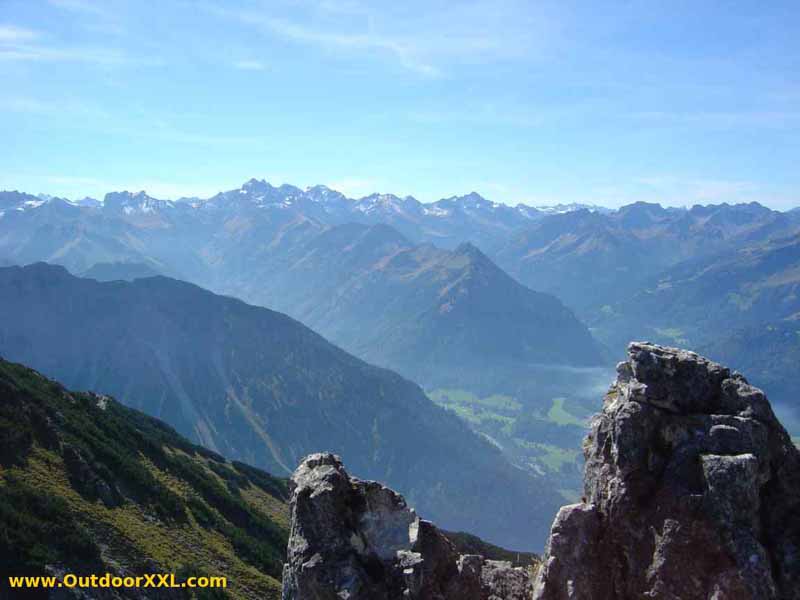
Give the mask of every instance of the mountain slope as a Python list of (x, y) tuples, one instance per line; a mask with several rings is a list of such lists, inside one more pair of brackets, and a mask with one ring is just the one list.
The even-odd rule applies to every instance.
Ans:
[[(73, 387), (100, 390), (114, 395), (126, 404), (163, 419), (183, 433), (228, 456), (283, 474), (304, 456), (319, 449), (334, 450), (356, 466), (364, 476), (388, 482), (404, 492), (415, 506), (451, 529), (471, 531), (494, 542), (513, 547), (545, 535), (547, 516), (559, 499), (506, 462), (498, 450), (471, 432), (458, 418), (433, 405), (417, 386), (388, 371), (373, 367), (345, 353), (289, 317), (164, 277), (104, 283), (73, 277), (62, 268), (39, 264), (0, 270), (0, 354), (31, 365)], [(522, 528), (514, 522), (513, 515), (532, 511), (541, 515)]]
[[(287, 483), (242, 463), (230, 463), (210, 451), (188, 442), (165, 424), (123, 406), (105, 395), (70, 392), (27, 367), (0, 360), (0, 598), (38, 597), (8, 590), (6, 575), (85, 574), (112, 572), (120, 575), (175, 572), (184, 577), (191, 575), (227, 575), (230, 588), (217, 598), (279, 598), (281, 570), (288, 534)], [(157, 597), (188, 598), (188, 593), (179, 592)], [(141, 591), (132, 590), (123, 597), (141, 597)]]
[(606, 339), (614, 336), (614, 345), (635, 334), (641, 337), (662, 338), (669, 337), (695, 347), (725, 338), (732, 330), (796, 317), (800, 312), (800, 236), (796, 235), (759, 244), (754, 244), (737, 250), (685, 261), (653, 278), (645, 289), (614, 305), (605, 320), (598, 322)]
[(520, 231), (493, 254), (499, 264), (520, 281), (538, 290), (554, 293), (583, 317), (596, 316), (604, 306), (613, 304), (626, 295), (637, 292), (654, 274), (690, 259), (709, 256), (759, 243), (797, 231), (797, 222), (786, 214), (771, 210), (757, 204), (695, 206), (688, 210), (663, 208), (659, 205), (639, 202), (606, 214), (581, 210), (544, 218)]
[(796, 435), (800, 430), (800, 406), (797, 401), (798, 388), (795, 373), (796, 360), (800, 354), (800, 337), (797, 333), (800, 308), (800, 236), (796, 235), (710, 256), (685, 261), (651, 279), (643, 289), (616, 303), (592, 323), (594, 333), (614, 350), (621, 349), (627, 339), (642, 338), (664, 343), (680, 344), (693, 348), (750, 374), (754, 382), (770, 394), (789, 429)]
[(531, 366), (536, 364), (594, 366), (602, 363), (602, 351), (583, 324), (553, 296), (535, 292), (514, 281), (472, 244), (463, 244), (451, 252), (427, 245), (415, 246), (391, 227), (350, 224), (329, 229), (296, 244), (280, 261), (268, 258), (229, 288), (230, 292), (249, 301), (286, 311), (352, 352), (369, 361), (395, 369), (427, 386), (454, 385), (472, 377), (479, 366), (486, 387), (492, 387), (487, 379), (497, 379), (493, 391), (528, 378)]
[(81, 273), (81, 277), (93, 279), (100, 281), (106, 281), (125, 280), (130, 281), (136, 279), (156, 276), (161, 274), (147, 263), (119, 262), (112, 262), (110, 263), (97, 263), (85, 272)]

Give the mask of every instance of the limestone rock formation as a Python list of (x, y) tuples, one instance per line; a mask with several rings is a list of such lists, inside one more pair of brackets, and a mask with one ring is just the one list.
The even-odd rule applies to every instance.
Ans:
[(563, 507), (554, 521), (542, 566), (533, 585), (535, 600), (610, 600), (636, 598), (681, 599), (765, 599), (800, 600), (800, 454), (776, 418), (763, 392), (749, 385), (743, 376), (690, 352), (643, 343), (629, 345), (629, 360), (618, 365), (618, 376), (605, 398), (602, 412), (595, 417), (584, 445), (586, 503)]
[(420, 519), (400, 495), (376, 482), (358, 480), (349, 476), (338, 457), (331, 454), (313, 454), (302, 462), (292, 477), (291, 517), (292, 522), (283, 582), (283, 600), (486, 600), (521, 600), (530, 598), (530, 583), (528, 571), (500, 561), (490, 561), (476, 555), (458, 555), (450, 541), (430, 522)]

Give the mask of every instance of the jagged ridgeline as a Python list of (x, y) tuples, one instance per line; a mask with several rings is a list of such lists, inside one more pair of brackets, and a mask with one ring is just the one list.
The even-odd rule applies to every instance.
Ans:
[[(162, 422), (125, 407), (105, 395), (71, 392), (35, 371), (0, 359), (0, 598), (20, 598), (20, 592), (6, 589), (8, 575), (117, 573), (121, 575), (172, 572), (184, 577), (192, 575), (220, 575), (228, 577), (229, 591), (207, 590), (207, 598), (278, 598), (287, 538), (287, 482), (239, 462), (228, 462), (215, 453), (191, 443)], [(181, 591), (166, 596), (161, 589), (157, 598), (189, 598)], [(142, 591), (131, 590), (130, 597), (142, 597)]]
[[(513, 466), (493, 444), (475, 434), (461, 419), (430, 402), (420, 387), (390, 371), (370, 365), (350, 355), (286, 315), (209, 292), (191, 284), (164, 277), (102, 283), (72, 276), (64, 268), (38, 263), (25, 267), (0, 268), (0, 355), (27, 365), (73, 389), (93, 390), (111, 395), (121, 402), (167, 422), (185, 437), (231, 459), (257, 466), (277, 475), (289, 475), (307, 454), (325, 449), (338, 453), (359, 475), (386, 482), (401, 491), (414, 506), (449, 530), (468, 531), (507, 548), (540, 549), (561, 498), (556, 491)], [(536, 517), (519, 523), (514, 516), (530, 510)]]

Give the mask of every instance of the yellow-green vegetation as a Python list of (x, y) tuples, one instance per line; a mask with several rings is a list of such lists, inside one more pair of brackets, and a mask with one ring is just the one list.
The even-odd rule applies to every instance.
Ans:
[(228, 577), (228, 589), (200, 592), (196, 598), (280, 598), (280, 575), (287, 537), (288, 515), (286, 482), (238, 462), (231, 463), (205, 449), (192, 445), (164, 424), (101, 396), (71, 393), (27, 368), (0, 361), (0, 568), (19, 574), (41, 574), (45, 564), (53, 564), (75, 573), (103, 573), (124, 565), (133, 572), (174, 572), (182, 576), (198, 574)]
[(248, 487), (239, 489), (242, 497), (252, 508), (268, 517), (280, 526), (288, 530), (290, 526), (290, 511), (287, 503), (276, 498), (257, 486), (253, 485)]
[(483, 398), (464, 390), (454, 389), (438, 389), (428, 393), (431, 399), (438, 404), (454, 412), (459, 416), (479, 429), (485, 428), (493, 431), (497, 429), (510, 436), (515, 420), (515, 415), (521, 410), (522, 405), (512, 397), (498, 394), (491, 395)]
[[(56, 453), (34, 447), (24, 468), (12, 467), (2, 477), (3, 484), (8, 477), (27, 485), (38, 494), (54, 496), (64, 499), (76, 520), (92, 533), (101, 535), (109, 547), (105, 552), (107, 558), (136, 556), (149, 558), (157, 562), (165, 572), (179, 572), (188, 565), (199, 566), (207, 574), (227, 576), (229, 583), (229, 595), (233, 598), (255, 597), (262, 593), (267, 597), (278, 597), (279, 581), (258, 570), (238, 557), (230, 541), (218, 531), (204, 529), (191, 514), (185, 523), (168, 525), (156, 519), (136, 503), (125, 503), (118, 507), (109, 508), (100, 501), (90, 501), (80, 495), (70, 484), (63, 461)], [(187, 497), (193, 492), (184, 482), (173, 480)], [(159, 478), (170, 479), (169, 474), (158, 471)]]
[(512, 397), (507, 395), (495, 394), (482, 398), (470, 392), (464, 390), (447, 388), (449, 389), (439, 389), (431, 391), (428, 395), (436, 403), (447, 406), (458, 405), (480, 406), (497, 410), (511, 413), (520, 411), (522, 407), (521, 403)]
[(548, 417), (550, 421), (560, 425), (574, 425), (584, 427), (586, 424), (585, 420), (577, 417), (568, 412), (564, 407), (565, 397), (553, 398), (551, 407), (548, 412)]
[(517, 443), (522, 447), (536, 451), (536, 458), (549, 469), (555, 471), (559, 471), (564, 464), (572, 464), (578, 459), (580, 452), (578, 449), (566, 449), (550, 444), (526, 441), (527, 440), (517, 439)]
[[(459, 389), (435, 389), (427, 395), (436, 403), (454, 412), (469, 423), (476, 430), (496, 440), (513, 455), (515, 461), (527, 465), (540, 472), (560, 473), (564, 465), (577, 463), (580, 456), (580, 441), (575, 439), (575, 426), (580, 427), (582, 431), (587, 425), (586, 421), (570, 413), (565, 406), (566, 399), (562, 397), (554, 398), (546, 414), (535, 410), (524, 411), (522, 403), (511, 396), (496, 394), (484, 397)], [(574, 500), (574, 494), (570, 494), (568, 500)]]

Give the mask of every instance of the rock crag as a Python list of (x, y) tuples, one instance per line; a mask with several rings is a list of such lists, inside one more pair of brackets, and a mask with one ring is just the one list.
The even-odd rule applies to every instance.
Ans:
[(283, 600), (472, 600), (521, 600), (530, 598), (530, 579), (528, 571), (500, 561), (491, 561), (477, 555), (459, 555), (450, 541), (430, 522), (420, 519), (400, 495), (376, 482), (358, 480), (349, 476), (338, 457), (331, 454), (313, 454), (302, 462), (292, 477), (291, 517), (292, 522), (283, 582)]
[(594, 418), (585, 444), (585, 503), (562, 507), (554, 522), (542, 566), (533, 585), (535, 600), (610, 600), (636, 598), (681, 599), (800, 600), (800, 454), (774, 415), (763, 392), (749, 384), (743, 376), (691, 352), (644, 343), (631, 343), (628, 350), (629, 360), (618, 365), (618, 377), (605, 397), (602, 412)]

